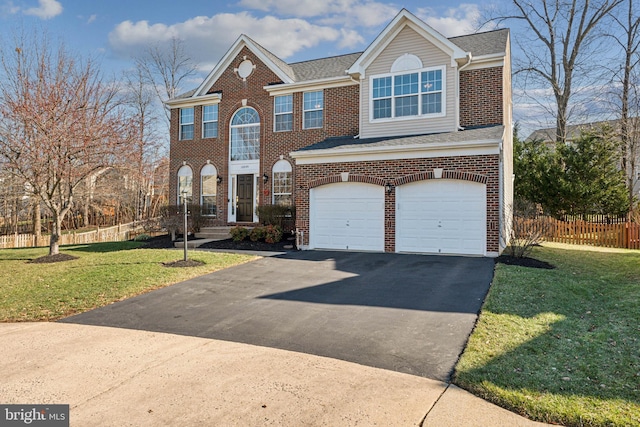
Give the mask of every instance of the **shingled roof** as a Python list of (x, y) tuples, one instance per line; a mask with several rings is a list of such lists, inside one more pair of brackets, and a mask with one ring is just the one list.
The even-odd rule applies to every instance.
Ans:
[(329, 138), (312, 145), (298, 149), (299, 152), (318, 150), (364, 148), (403, 146), (418, 145), (440, 143), (455, 143), (469, 141), (497, 141), (502, 139), (504, 131), (504, 125), (489, 126), (474, 128), (469, 128), (463, 131), (418, 135), (356, 139), (352, 136), (339, 137)]
[(509, 34), (509, 29), (500, 29), (498, 30), (448, 38), (449, 40), (465, 51), (470, 52), (475, 57), (494, 54), (506, 53), (507, 42)]

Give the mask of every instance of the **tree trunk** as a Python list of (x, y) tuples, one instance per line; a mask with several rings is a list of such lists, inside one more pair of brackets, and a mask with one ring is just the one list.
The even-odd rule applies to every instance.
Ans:
[(39, 198), (36, 198), (36, 202), (34, 203), (33, 212), (33, 233), (38, 241), (41, 237), (41, 211), (40, 202)]
[(52, 232), (51, 231), (49, 250), (49, 255), (55, 255), (59, 253), (59, 242), (61, 234), (62, 222), (61, 217), (58, 212), (54, 211), (53, 210)]

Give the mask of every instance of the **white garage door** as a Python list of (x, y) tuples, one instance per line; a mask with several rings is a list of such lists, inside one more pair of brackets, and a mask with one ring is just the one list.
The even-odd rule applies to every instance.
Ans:
[(322, 186), (311, 189), (310, 194), (310, 247), (320, 249), (338, 249), (384, 251), (384, 187), (363, 183), (342, 182)]
[(436, 179), (416, 182), (396, 187), (396, 252), (407, 252), (438, 253), (473, 255), (485, 255), (486, 247), (486, 184), (457, 180)]

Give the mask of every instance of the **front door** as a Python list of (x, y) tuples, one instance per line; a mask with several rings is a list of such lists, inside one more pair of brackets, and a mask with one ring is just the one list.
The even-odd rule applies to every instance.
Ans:
[(237, 213), (236, 222), (253, 222), (253, 188), (254, 174), (245, 174), (243, 175), (237, 175)]

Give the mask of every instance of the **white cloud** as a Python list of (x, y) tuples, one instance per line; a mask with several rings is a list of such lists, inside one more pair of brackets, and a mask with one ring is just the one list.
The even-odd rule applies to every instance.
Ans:
[(239, 5), (246, 8), (301, 18), (318, 18), (320, 23), (333, 25), (338, 24), (352, 28), (357, 27), (374, 27), (387, 22), (398, 12), (399, 8), (371, 0), (327, 0), (323, 1), (315, 0), (241, 0)]
[(87, 20), (86, 22), (87, 24), (91, 24), (93, 22), (97, 19), (97, 15), (96, 14), (92, 14)]
[(15, 4), (11, 1), (6, 1), (5, 3), (0, 6), (0, 13), (1, 11), (4, 16), (4, 14), (11, 15), (18, 13), (20, 11), (20, 7), (13, 5)]
[(478, 18), (480, 17), (480, 8), (475, 4), (466, 4), (462, 3), (457, 7), (447, 9), (443, 15), (430, 8), (419, 8), (416, 14), (419, 18), (423, 19), (426, 23), (447, 37), (451, 37), (475, 32)]
[(185, 46), (190, 56), (197, 62), (216, 63), (241, 33), (246, 34), (279, 57), (284, 59), (301, 50), (306, 49), (327, 41), (332, 42), (341, 41), (347, 45), (359, 42), (358, 36), (348, 32), (340, 31), (332, 27), (313, 24), (301, 19), (281, 19), (270, 16), (257, 18), (246, 11), (235, 14), (221, 14), (210, 17), (198, 16), (183, 22), (170, 25), (159, 23), (151, 24), (147, 21), (124, 21), (117, 25), (109, 35), (109, 43), (116, 54), (123, 56), (135, 55), (147, 46), (167, 41), (174, 37), (185, 41)]
[(22, 12), (26, 15), (30, 15), (35, 16), (41, 19), (47, 20), (61, 14), (63, 10), (61, 3), (56, 0), (38, 0), (39, 6), (26, 9)]

